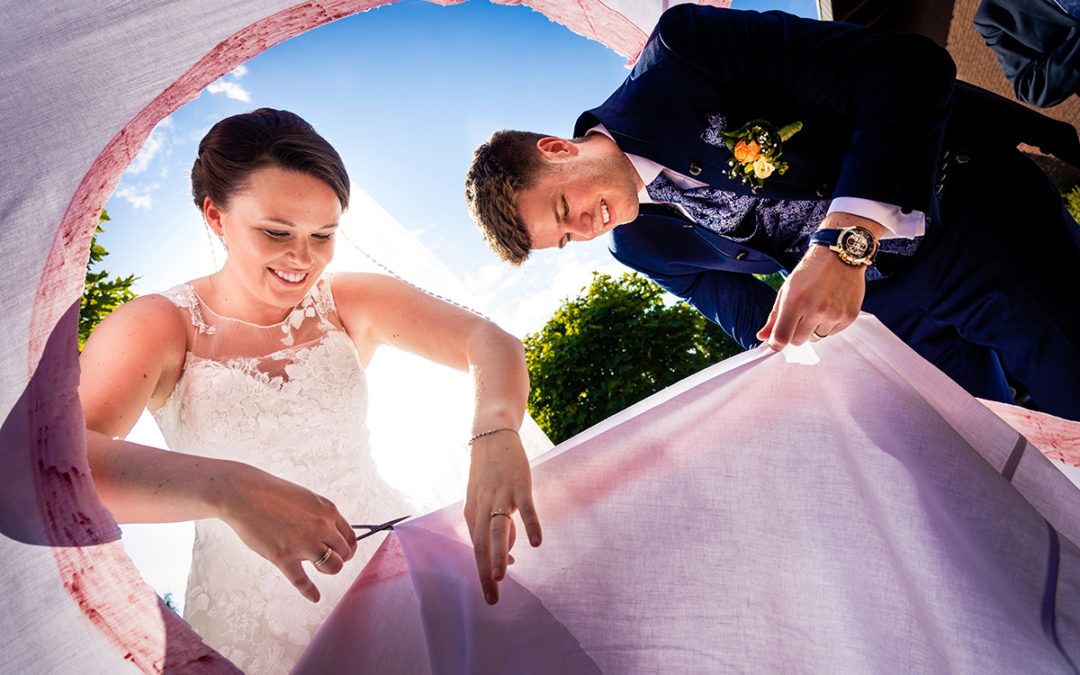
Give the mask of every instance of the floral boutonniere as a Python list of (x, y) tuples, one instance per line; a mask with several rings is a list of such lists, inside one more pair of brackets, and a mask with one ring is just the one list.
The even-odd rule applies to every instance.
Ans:
[(750, 121), (737, 130), (731, 132), (723, 131), (719, 134), (724, 144), (732, 153), (733, 157), (729, 162), (730, 169), (728, 175), (732, 178), (741, 178), (743, 183), (750, 181), (761, 187), (765, 179), (775, 173), (782, 175), (788, 168), (788, 163), (779, 160), (782, 153), (782, 144), (803, 128), (802, 121), (795, 121), (778, 129), (766, 120), (759, 119)]

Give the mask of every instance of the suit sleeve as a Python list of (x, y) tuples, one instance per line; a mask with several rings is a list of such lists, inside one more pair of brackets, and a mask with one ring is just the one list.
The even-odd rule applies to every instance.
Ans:
[[(925, 37), (847, 24), (809, 20), (778, 12), (758, 13), (688, 5), (679, 5), (662, 15), (652, 47), (701, 71), (714, 81), (718, 91), (769, 100), (771, 106), (815, 113), (816, 119), (833, 120), (852, 129), (833, 196), (862, 198), (927, 212), (933, 199), (933, 184), (951, 103), (956, 68), (947, 52)], [(642, 59), (662, 57), (647, 47)]]
[(996, 55), (1005, 75), (1013, 84), (1017, 99), (1036, 107), (1049, 107), (1059, 103), (1080, 90), (1080, 23), (1049, 6), (1038, 3), (1019, 4), (983, 2), (976, 14), (974, 23), (987, 45)]
[(621, 263), (649, 277), (668, 292), (687, 301), (708, 319), (719, 325), (746, 350), (761, 344), (755, 334), (766, 322), (777, 295), (772, 288), (750, 274), (709, 268), (695, 259), (693, 247), (679, 245), (679, 237), (650, 238), (646, 241), (634, 241), (647, 237), (646, 233), (636, 229), (631, 225), (624, 225), (613, 233), (611, 253)]

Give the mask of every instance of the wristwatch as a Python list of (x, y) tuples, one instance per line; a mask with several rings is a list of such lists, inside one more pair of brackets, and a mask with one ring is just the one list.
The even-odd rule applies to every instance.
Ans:
[(860, 226), (854, 226), (849, 228), (817, 230), (810, 238), (809, 243), (813, 245), (823, 245), (836, 252), (841, 261), (849, 265), (855, 266), (864, 265), (868, 266), (872, 263), (878, 248), (878, 242), (870, 231)]

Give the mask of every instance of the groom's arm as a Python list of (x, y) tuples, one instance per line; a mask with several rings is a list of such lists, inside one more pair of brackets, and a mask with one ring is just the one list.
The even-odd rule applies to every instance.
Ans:
[(1036, 107), (1051, 107), (1080, 91), (1080, 23), (1048, 2), (1013, 2), (997, 0), (983, 0), (974, 16), (974, 25), (990, 49), (995, 53), (1007, 79), (1012, 83), (1018, 99)]
[(705, 246), (697, 234), (682, 228), (677, 219), (643, 216), (633, 223), (618, 227), (612, 233), (610, 252), (622, 264), (649, 277), (668, 292), (687, 301), (708, 319), (719, 325), (745, 349), (756, 347), (760, 340), (754, 335), (765, 321), (776, 297), (774, 289), (749, 274), (717, 269), (717, 253)]
[[(790, 106), (793, 114), (812, 114), (818, 120), (835, 120), (836, 126), (849, 125), (851, 132), (836, 181), (833, 198), (852, 198), (890, 205), (902, 213), (929, 212), (934, 201), (933, 185), (952, 99), (956, 68), (945, 51), (925, 38), (843, 24), (807, 20), (780, 13), (740, 12), (682, 5), (664, 14), (657, 28), (660, 48), (712, 77), (719, 92), (733, 90), (772, 101), (773, 108)], [(812, 334), (827, 335), (840, 331), (856, 319), (865, 293), (864, 268), (847, 266), (830, 251), (814, 245), (788, 279), (758, 337), (778, 349), (809, 340)], [(878, 222), (834, 209), (821, 224), (824, 229), (861, 225), (881, 239), (896, 223)], [(657, 58), (647, 50), (643, 58)]]

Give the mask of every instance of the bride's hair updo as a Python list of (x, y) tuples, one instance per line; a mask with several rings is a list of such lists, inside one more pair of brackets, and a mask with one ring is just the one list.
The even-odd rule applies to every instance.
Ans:
[(198, 156), (191, 170), (192, 194), (196, 206), (202, 211), (207, 197), (219, 208), (225, 208), (231, 195), (244, 188), (250, 174), (263, 167), (273, 167), (305, 173), (322, 180), (334, 190), (344, 211), (349, 203), (350, 183), (342, 161), (336, 150), (305, 121), (294, 113), (262, 107), (252, 112), (231, 116), (215, 124), (200, 143)]

